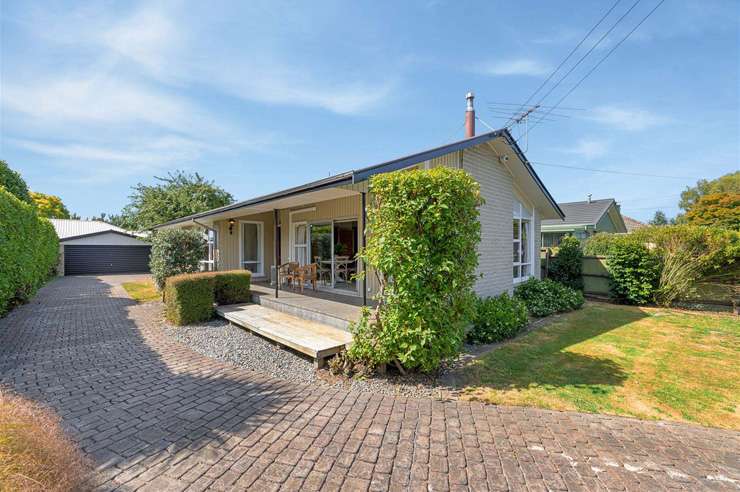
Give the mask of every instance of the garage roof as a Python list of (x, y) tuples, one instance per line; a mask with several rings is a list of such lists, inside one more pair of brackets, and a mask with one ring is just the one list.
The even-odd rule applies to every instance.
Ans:
[(88, 220), (56, 219), (49, 219), (53, 226), (60, 240), (64, 240), (104, 232), (111, 231), (132, 236), (136, 236), (135, 234), (122, 228), (113, 225), (102, 221)]

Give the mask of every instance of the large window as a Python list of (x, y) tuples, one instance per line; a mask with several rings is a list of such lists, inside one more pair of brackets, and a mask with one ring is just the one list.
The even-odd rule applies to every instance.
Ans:
[(250, 270), (254, 275), (259, 276), (264, 275), (263, 226), (262, 222), (253, 222), (243, 221), (241, 224), (241, 243), (240, 247), (242, 268)]
[(520, 282), (527, 279), (533, 275), (533, 264), (532, 260), (533, 250), (532, 212), (525, 206), (517, 200), (514, 200), (513, 211), (513, 276), (514, 282)]

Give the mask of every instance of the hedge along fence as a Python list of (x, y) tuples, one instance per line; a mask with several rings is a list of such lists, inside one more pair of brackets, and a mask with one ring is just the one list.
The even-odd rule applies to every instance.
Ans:
[(0, 316), (4, 315), (13, 306), (27, 301), (36, 291), (53, 273), (58, 261), (59, 247), (59, 240), (53, 227), (49, 220), (38, 216), (33, 206), (20, 200), (0, 186), (0, 265)]
[(440, 167), (429, 170), (401, 171), (373, 176), (370, 183), (371, 199), (367, 217), (368, 244), (360, 256), (376, 273), (379, 283), (378, 303), (373, 317), (367, 310), (353, 329), (354, 341), (347, 355), (358, 364), (374, 367), (393, 362), (402, 372), (409, 368), (429, 371), (437, 368), (441, 361), (457, 354), (463, 341), (464, 327), (470, 317), (475, 297), (473, 290), (478, 259), (477, 248), (480, 238), (479, 207), (482, 203), (477, 182), (463, 170)]
[(193, 273), (176, 275), (166, 279), (165, 288), (165, 311), (167, 319), (175, 325), (183, 325), (206, 321), (212, 318), (214, 311), (214, 303), (221, 305), (242, 303), (250, 301), (250, 294), (251, 272), (244, 270), (233, 270), (231, 271)]

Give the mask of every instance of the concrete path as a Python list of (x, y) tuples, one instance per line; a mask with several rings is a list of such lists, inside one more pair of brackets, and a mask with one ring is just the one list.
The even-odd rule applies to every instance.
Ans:
[(81, 447), (95, 460), (99, 472), (93, 485), (102, 489), (137, 490), (523, 490), (662, 490), (667, 488), (734, 490), (740, 488), (740, 433), (683, 425), (566, 412), (377, 396), (295, 384), (273, 379), (206, 358), (166, 338), (157, 327), (159, 312), (157, 304), (137, 305), (119, 292), (113, 282), (102, 277), (61, 278), (44, 287), (30, 304), (18, 308), (0, 322), (0, 381), (22, 395), (52, 405)]

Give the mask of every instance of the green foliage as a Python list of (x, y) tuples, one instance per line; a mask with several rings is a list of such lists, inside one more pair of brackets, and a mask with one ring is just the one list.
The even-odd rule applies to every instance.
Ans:
[[(636, 232), (628, 234), (617, 234), (605, 232), (600, 232), (586, 239), (583, 248), (583, 253), (588, 256), (609, 256), (613, 250), (623, 244), (635, 242), (636, 237)], [(642, 228), (637, 231), (644, 229)]]
[(7, 162), (3, 160), (0, 160), (0, 187), (4, 187), (8, 192), (20, 200), (27, 203), (31, 204), (32, 202), (27, 185), (19, 173), (9, 168)]
[(648, 222), (651, 225), (657, 226), (668, 225), (669, 222), (664, 212), (660, 210), (657, 210), (654, 215), (652, 219)]
[(209, 320), (213, 316), (214, 292), (215, 277), (213, 275), (196, 273), (176, 275), (168, 278), (166, 282), (165, 293), (165, 313), (168, 320), (175, 325), (186, 325)]
[(661, 267), (659, 257), (645, 246), (631, 241), (620, 245), (612, 249), (607, 260), (607, 268), (610, 274), (610, 295), (618, 301), (629, 304), (644, 304), (649, 302), (653, 299), (653, 295), (658, 286)]
[(472, 343), (489, 343), (501, 341), (513, 337), (526, 326), (528, 319), (527, 307), (524, 302), (519, 299), (511, 297), (506, 292), (497, 297), (479, 298), (476, 303), (472, 329), (467, 334), (468, 341)]
[(380, 285), (377, 308), (372, 316), (368, 311), (353, 328), (354, 341), (348, 356), (371, 366), (396, 361), (406, 368), (430, 371), (438, 368), (441, 361), (455, 356), (461, 347), (466, 320), (470, 319), (474, 298), (473, 288), (477, 263), (477, 245), (480, 239), (479, 207), (482, 203), (478, 184), (463, 170), (440, 167), (429, 170), (409, 170), (373, 176), (370, 183), (371, 199), (367, 216), (369, 233), (367, 246), (361, 254), (362, 259), (376, 271)]
[(210, 181), (197, 174), (189, 174), (182, 171), (176, 171), (163, 178), (155, 177), (160, 183), (153, 185), (145, 185), (140, 183), (134, 187), (130, 199), (130, 203), (125, 207), (120, 215), (109, 216), (108, 220), (115, 225), (132, 230), (145, 230), (162, 223), (182, 217), (227, 205), (233, 202), (232, 195)]
[(167, 278), (178, 274), (198, 272), (199, 262), (203, 259), (206, 242), (202, 233), (197, 230), (187, 229), (166, 229), (158, 231), (153, 235), (150, 259), (150, 268), (155, 284), (159, 290), (163, 289)]
[(540, 280), (535, 278), (530, 279), (518, 285), (515, 289), (514, 297), (525, 304), (529, 313), (533, 316), (540, 317), (548, 316), (555, 313), (565, 312), (581, 308), (585, 301), (581, 292), (549, 279)]
[(566, 236), (561, 240), (557, 255), (551, 259), (548, 276), (554, 280), (574, 289), (583, 290), (582, 265), (582, 260), (583, 254), (579, 240), (572, 236)]
[(716, 179), (710, 181), (702, 179), (697, 182), (696, 186), (692, 187), (687, 187), (685, 191), (681, 193), (681, 198), (679, 203), (679, 207), (686, 211), (690, 210), (693, 206), (702, 196), (717, 193), (740, 193), (740, 171), (736, 171), (722, 176)]
[(740, 192), (736, 193), (715, 193), (705, 195), (699, 198), (685, 215), (684, 219), (689, 224), (694, 225), (720, 227), (740, 231)]
[(53, 227), (47, 219), (38, 216), (33, 206), (22, 201), (0, 186), (0, 266), (0, 315), (4, 314), (15, 305), (27, 301), (35, 292), (53, 273), (58, 262), (59, 240)]
[(231, 270), (233, 271), (213, 272), (211, 274), (214, 278), (214, 290), (215, 302), (220, 305), (243, 303), (250, 302), (250, 292), (251, 272), (244, 270)]
[(31, 191), (30, 196), (39, 215), (46, 218), (69, 219), (70, 215), (69, 211), (63, 203), (60, 197), (53, 195), (48, 195), (43, 193)]

